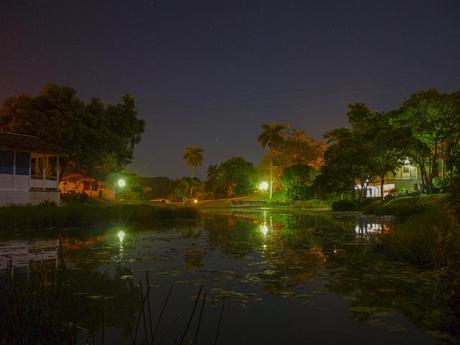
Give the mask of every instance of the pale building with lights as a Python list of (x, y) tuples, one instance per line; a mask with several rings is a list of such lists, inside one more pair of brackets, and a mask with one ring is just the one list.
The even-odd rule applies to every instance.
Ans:
[(59, 205), (60, 203), (59, 183), (60, 175), (60, 158), (66, 155), (66, 150), (50, 143), (44, 141), (35, 136), (12, 133), (0, 132), (0, 206), (16, 205), (37, 204), (44, 202), (54, 202)]
[[(394, 172), (390, 172), (386, 175), (383, 187), (383, 193), (384, 197), (388, 195), (393, 195), (402, 189), (404, 189), (410, 192), (422, 191), (422, 179), (419, 167), (410, 163), (408, 160), (403, 165)], [(381, 197), (381, 188), (380, 181), (377, 179), (370, 182), (367, 186), (367, 197), (372, 198)]]

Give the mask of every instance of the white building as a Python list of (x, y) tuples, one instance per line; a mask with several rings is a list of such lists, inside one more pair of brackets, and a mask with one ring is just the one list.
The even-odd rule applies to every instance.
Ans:
[(60, 167), (60, 157), (64, 156), (67, 151), (52, 144), (45, 142), (34, 136), (11, 133), (0, 132), (0, 206), (14, 205), (37, 204), (46, 201), (54, 202), (59, 205), (60, 201), (59, 187)]

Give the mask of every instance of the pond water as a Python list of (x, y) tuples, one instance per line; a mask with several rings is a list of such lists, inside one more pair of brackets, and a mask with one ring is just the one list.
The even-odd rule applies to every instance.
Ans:
[[(27, 239), (0, 239), (0, 270), (4, 273), (11, 264), (14, 279), (25, 282), (32, 279), (37, 270), (46, 267), (45, 284), (52, 284), (64, 262), (66, 285), (74, 298), (69, 312), (78, 325), (80, 343), (101, 344), (142, 344), (144, 338), (155, 338), (155, 344), (186, 344), (198, 337), (198, 344), (326, 344), (349, 343), (396, 344), (432, 344), (441, 342), (444, 307), (438, 304), (430, 272), (420, 272), (405, 264), (390, 261), (377, 253), (370, 244), (372, 236), (383, 236), (392, 229), (389, 221), (319, 213), (315, 214), (287, 213), (260, 210), (246, 213), (206, 214), (195, 224), (183, 224), (146, 230), (133, 228), (128, 224), (103, 230), (91, 229), (61, 233), (61, 241), (53, 231), (42, 237), (28, 234)], [(142, 294), (144, 314), (138, 311)]]

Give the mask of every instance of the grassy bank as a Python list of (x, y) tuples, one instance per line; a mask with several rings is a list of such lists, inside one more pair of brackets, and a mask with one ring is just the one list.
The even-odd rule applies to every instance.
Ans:
[(364, 207), (363, 213), (375, 215), (391, 215), (396, 217), (397, 221), (393, 223), (391, 233), (377, 238), (376, 244), (387, 254), (398, 259), (402, 259), (420, 267), (431, 268), (439, 268), (447, 266), (451, 260), (456, 260), (460, 250), (460, 230), (451, 212), (452, 200), (448, 194), (428, 195), (395, 199), (385, 203), (374, 202)]
[(90, 226), (102, 226), (116, 224), (124, 224), (128, 223), (137, 225), (146, 226), (181, 219), (195, 219), (198, 214), (197, 210), (193, 208), (183, 207), (161, 206), (154, 206), (146, 204), (104, 204), (80, 203), (57, 207), (23, 206), (5, 207), (0, 209), (0, 231), (9, 231), (17, 229), (69, 228), (74, 228)]
[(378, 200), (364, 206), (363, 209), (363, 214), (382, 215), (391, 215), (402, 219), (405, 218), (426, 213), (433, 209), (439, 209), (446, 210), (448, 207), (449, 199), (447, 194), (437, 194), (433, 195), (423, 195), (412, 197), (403, 197), (394, 199), (383, 203)]
[(460, 324), (460, 227), (458, 221), (458, 213), (455, 208), (455, 201), (451, 196), (443, 195), (436, 195), (432, 196), (424, 196), (394, 200), (385, 204), (370, 204), (364, 212), (380, 215), (394, 215), (399, 219), (393, 225), (390, 233), (374, 238), (374, 243), (376, 250), (380, 251), (391, 259), (402, 260), (408, 262), (413, 265), (433, 272), (433, 282), (441, 292), (437, 298), (442, 303), (448, 305), (452, 315), (449, 319), (455, 321), (451, 324), (444, 325), (450, 333), (460, 336), (460, 329), (456, 325)]
[(255, 207), (253, 208), (264, 207), (288, 208), (305, 209), (315, 209), (330, 210), (331, 206), (331, 202), (328, 200), (314, 199), (299, 201), (284, 200), (279, 198), (274, 197), (272, 200), (267, 200), (267, 196), (258, 194), (249, 196), (239, 197), (224, 199), (204, 200), (199, 202), (197, 206), (200, 208), (246, 208)]

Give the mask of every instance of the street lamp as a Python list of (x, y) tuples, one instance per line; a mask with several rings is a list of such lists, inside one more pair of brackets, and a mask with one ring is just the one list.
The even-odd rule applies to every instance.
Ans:
[(121, 178), (117, 181), (117, 184), (119, 188), (123, 188), (126, 186), (126, 182), (125, 179)]
[(268, 182), (264, 181), (260, 182), (260, 183), (258, 187), (260, 191), (267, 191), (269, 187), (269, 186)]

